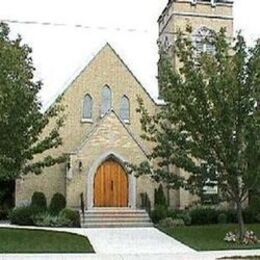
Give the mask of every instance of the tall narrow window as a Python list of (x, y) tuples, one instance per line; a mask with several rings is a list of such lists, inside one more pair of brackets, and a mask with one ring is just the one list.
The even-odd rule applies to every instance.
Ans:
[(93, 101), (91, 96), (88, 94), (84, 97), (83, 110), (83, 119), (86, 119), (91, 120), (92, 118), (92, 117)]
[(112, 105), (112, 93), (111, 89), (107, 86), (105, 86), (102, 91), (102, 106), (101, 115), (103, 116), (105, 114), (111, 109)]
[(120, 115), (121, 118), (124, 122), (129, 123), (130, 121), (130, 103), (128, 97), (124, 96), (123, 96), (121, 100)]

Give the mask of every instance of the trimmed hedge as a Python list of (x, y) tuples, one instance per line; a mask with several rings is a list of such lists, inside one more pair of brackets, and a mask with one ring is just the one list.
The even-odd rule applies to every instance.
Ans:
[(213, 224), (217, 224), (218, 222), (218, 214), (219, 214), (217, 210), (210, 208), (196, 208), (190, 211), (191, 220), (191, 224), (194, 225), (198, 225)]
[(67, 208), (66, 208), (62, 210), (59, 215), (61, 218), (68, 219), (71, 221), (71, 226), (74, 227), (80, 227), (80, 215), (78, 211), (69, 209)]
[(31, 200), (31, 205), (32, 207), (36, 207), (43, 210), (47, 210), (47, 201), (45, 196), (44, 193), (40, 192), (34, 192), (32, 197)]
[(35, 207), (28, 206), (26, 207), (21, 207), (13, 209), (10, 214), (9, 217), (12, 224), (23, 225), (32, 225), (34, 224), (33, 219), (34, 216), (39, 213), (39, 209)]
[(50, 204), (49, 208), (49, 212), (53, 215), (58, 215), (60, 211), (64, 209), (66, 206), (66, 201), (65, 197), (61, 194), (59, 193), (55, 193), (52, 198)]

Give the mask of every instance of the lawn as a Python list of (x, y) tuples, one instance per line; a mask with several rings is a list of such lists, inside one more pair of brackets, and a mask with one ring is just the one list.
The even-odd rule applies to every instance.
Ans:
[(38, 230), (14, 229), (2, 228), (4, 229), (0, 229), (0, 253), (93, 253), (94, 251), (90, 243), (86, 237), (68, 233)]
[[(222, 225), (217, 225), (192, 226), (187, 227), (165, 228), (158, 228), (162, 231), (175, 238), (185, 244), (196, 250), (200, 251), (215, 250), (220, 250), (243, 249), (260, 249), (260, 244), (256, 245), (247, 246), (243, 245), (239, 245), (225, 242), (224, 239), (226, 233), (230, 231), (236, 231), (238, 227), (235, 225), (228, 224), (226, 225)], [(260, 224), (253, 224), (251, 225), (247, 225), (247, 230), (253, 230), (260, 239)]]

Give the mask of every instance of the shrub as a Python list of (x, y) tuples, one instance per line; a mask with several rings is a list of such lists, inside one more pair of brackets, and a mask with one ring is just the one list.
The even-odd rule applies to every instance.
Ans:
[(141, 208), (145, 209), (150, 215), (151, 209), (151, 203), (147, 193), (142, 193), (140, 194), (141, 198)]
[(162, 184), (160, 184), (157, 190), (156, 192), (155, 190), (155, 205), (162, 205), (166, 207), (167, 207), (167, 201), (164, 193)]
[(191, 209), (190, 213), (192, 224), (195, 225), (213, 224), (216, 224), (218, 221), (218, 214), (217, 210), (210, 208), (196, 208), (192, 210)]
[(185, 224), (183, 220), (184, 219), (173, 219), (169, 217), (166, 218), (161, 220), (160, 219), (159, 225), (162, 227), (167, 228), (171, 228), (180, 226), (184, 226)]
[(220, 213), (218, 216), (218, 223), (221, 224), (226, 224), (227, 222), (227, 215), (224, 213)]
[(50, 207), (49, 205), (49, 210), (52, 215), (58, 215), (60, 211), (66, 207), (66, 202), (65, 198), (62, 194), (58, 193), (54, 194), (51, 200)]
[(185, 224), (183, 220), (184, 219), (174, 219), (173, 222), (173, 226), (176, 227), (180, 226), (184, 226)]
[(260, 213), (258, 213), (255, 217), (255, 221), (258, 223), (260, 223)]
[(168, 217), (159, 221), (159, 225), (162, 227), (168, 228), (169, 227), (174, 227), (174, 222), (172, 218), (170, 217)]
[(74, 227), (80, 227), (80, 215), (78, 211), (69, 209), (64, 209), (60, 212), (59, 217), (62, 218), (67, 219), (71, 221), (71, 226)]
[(44, 193), (40, 192), (34, 192), (31, 200), (31, 205), (32, 207), (36, 207), (43, 210), (47, 210), (47, 201), (45, 196)]
[(166, 218), (167, 216), (167, 208), (165, 206), (161, 205), (155, 205), (155, 207), (153, 211), (151, 213), (151, 218), (153, 222), (153, 223), (157, 223), (161, 220)]
[(8, 218), (8, 210), (5, 209), (1, 209), (0, 207), (0, 220), (7, 220)]
[(71, 220), (60, 216), (61, 215), (55, 216), (48, 213), (41, 213), (33, 217), (33, 221), (36, 226), (49, 227), (70, 227), (72, 226), (72, 222)]
[(38, 209), (34, 207), (26, 206), (28, 207), (22, 207), (16, 208), (12, 210), (9, 216), (12, 224), (23, 225), (32, 225), (34, 224), (33, 219), (34, 216), (39, 213), (39, 209)]
[(255, 213), (251, 208), (247, 208), (243, 211), (243, 215), (245, 224), (250, 224), (255, 223)]
[(192, 221), (192, 219), (189, 213), (188, 212), (186, 213), (181, 213), (177, 214), (176, 220), (177, 219), (181, 219), (185, 222), (183, 223), (188, 226), (191, 225)]

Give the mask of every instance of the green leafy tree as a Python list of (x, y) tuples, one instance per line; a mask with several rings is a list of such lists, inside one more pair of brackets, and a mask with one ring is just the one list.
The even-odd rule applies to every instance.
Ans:
[[(169, 188), (183, 187), (195, 194), (201, 195), (204, 186), (214, 182), (218, 185), (219, 192), (226, 201), (232, 202), (236, 205), (241, 240), (243, 238), (245, 230), (242, 212), (242, 205), (248, 196), (248, 192), (260, 184), (260, 119), (257, 104), (259, 100), (260, 76), (260, 40), (251, 48), (247, 47), (244, 39), (240, 33), (232, 44), (227, 40), (224, 29), (207, 39), (214, 47), (214, 53), (210, 54), (204, 53), (198, 53), (189, 34), (192, 30), (188, 29), (188, 34), (183, 34), (179, 31), (174, 51), (180, 63), (178, 70), (173, 69), (171, 62), (166, 55), (162, 54), (159, 73), (159, 83), (162, 97), (166, 103), (161, 108), (159, 113), (153, 116), (149, 114), (143, 103), (142, 99), (138, 98), (140, 106), (138, 110), (141, 114), (141, 121), (144, 139), (153, 143), (154, 147), (149, 157), (150, 161), (143, 162), (139, 165), (132, 166), (132, 170), (138, 174), (149, 174), (157, 181), (166, 183)], [(184, 178), (173, 173), (169, 170), (175, 166), (186, 171), (188, 176)]]
[[(15, 39), (10, 39), (9, 32), (9, 27), (1, 22), (0, 27), (0, 138), (0, 181), (13, 180), (22, 175), (31, 172), (39, 175), (44, 167), (48, 167), (65, 160), (64, 156), (54, 157), (47, 155), (41, 160), (37, 160), (36, 156), (52, 148), (58, 147), (62, 142), (59, 131), (63, 124), (64, 116), (58, 114), (63, 111), (62, 107), (58, 104), (52, 107), (45, 113), (41, 112), (42, 107), (38, 95), (42, 85), (41, 81), (35, 82), (33, 74), (35, 70), (32, 63), (31, 50), (27, 45), (22, 44), (20, 35)], [(52, 129), (49, 129), (48, 134), (42, 135), (43, 131), (49, 123), (51, 119), (55, 122)]]

